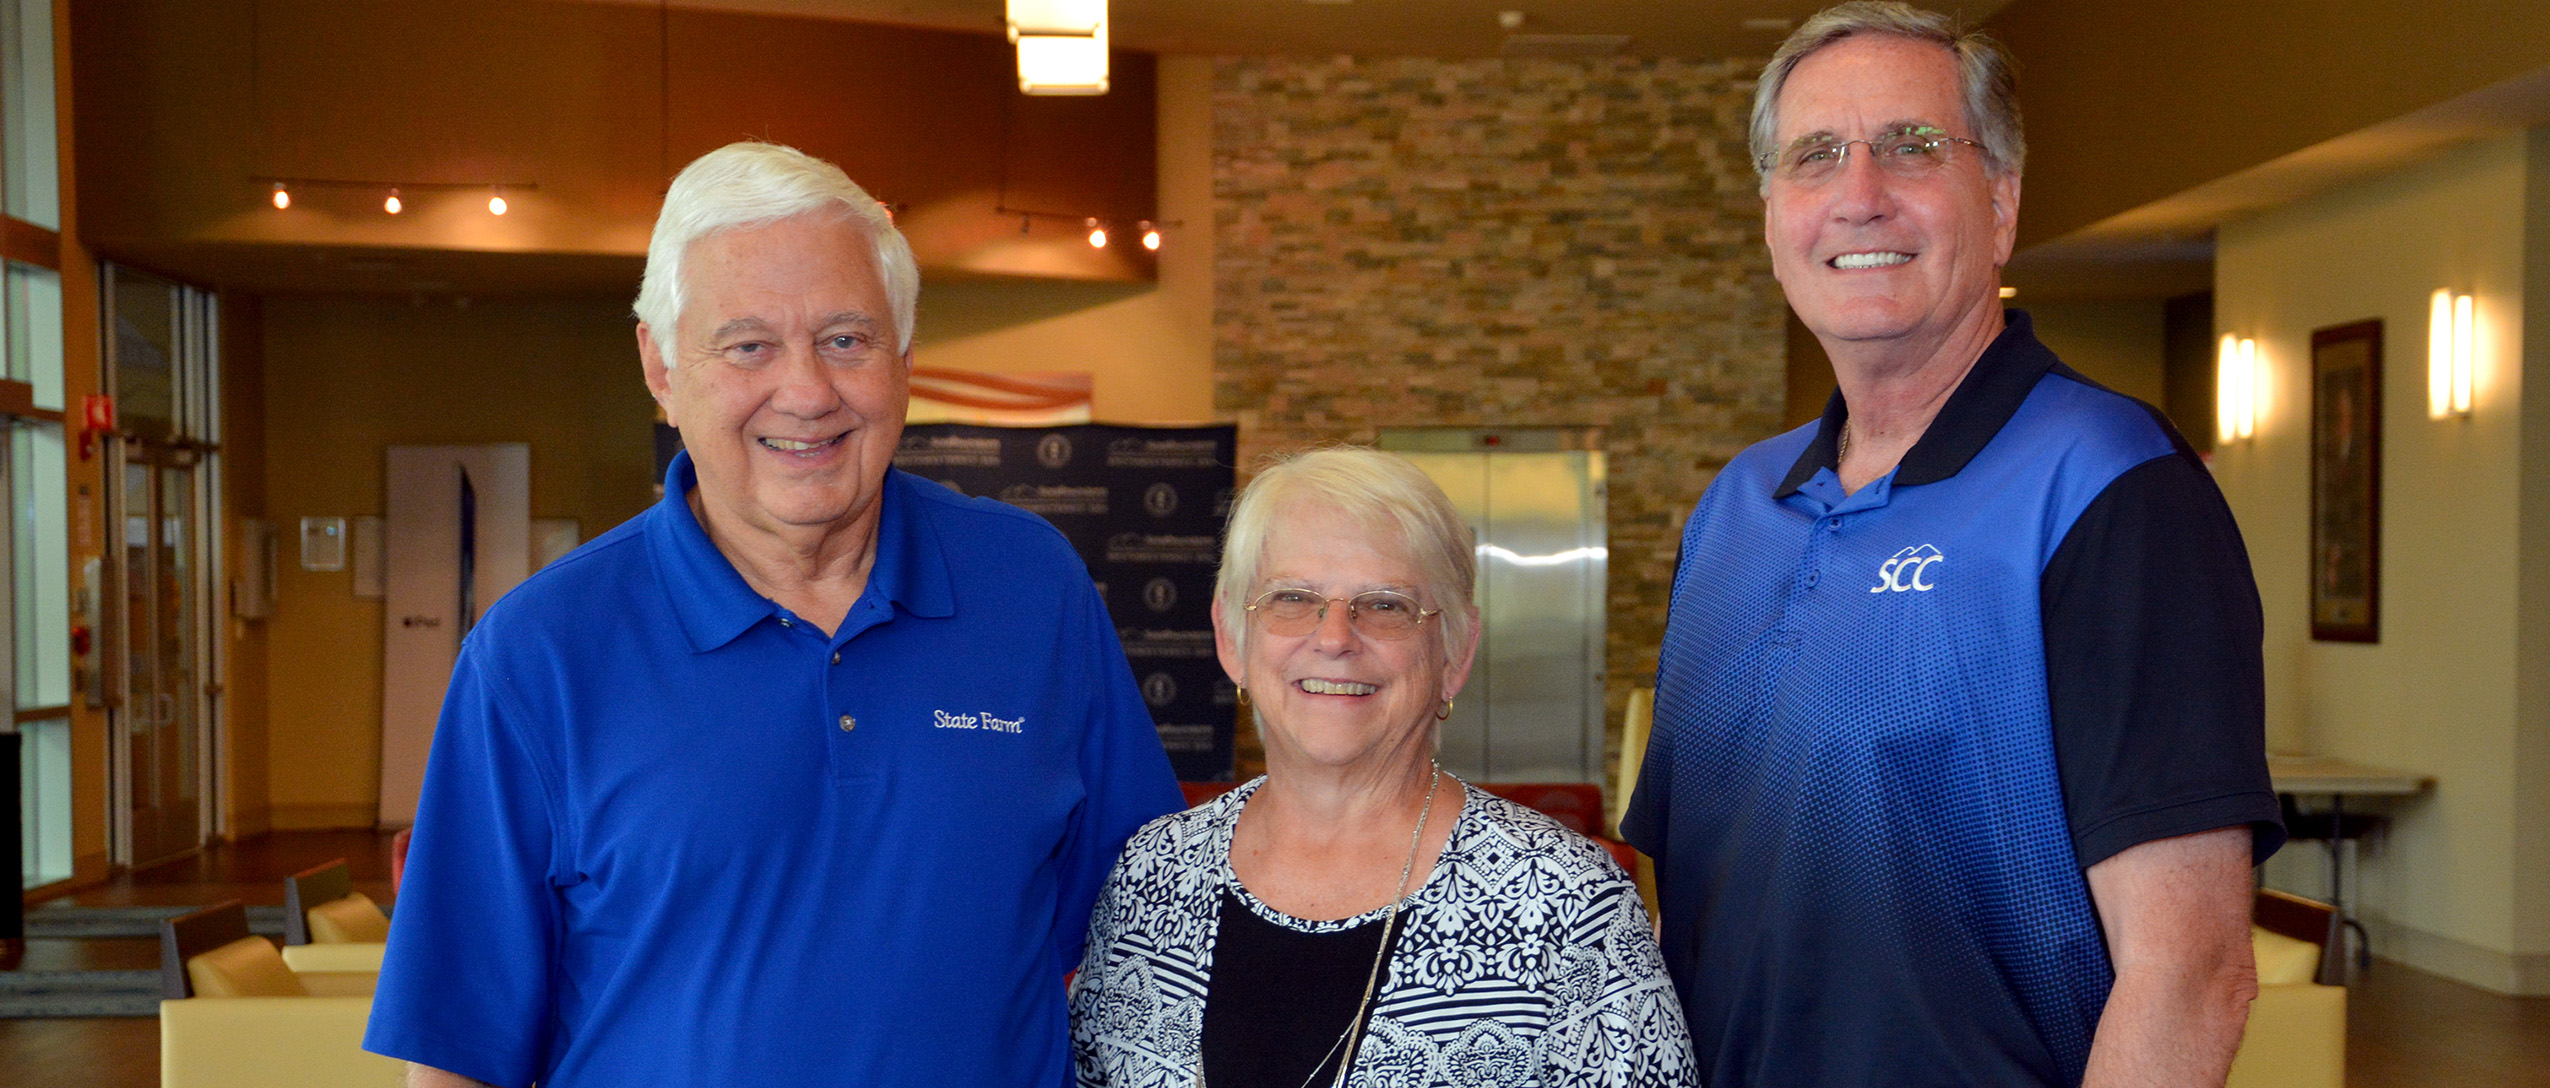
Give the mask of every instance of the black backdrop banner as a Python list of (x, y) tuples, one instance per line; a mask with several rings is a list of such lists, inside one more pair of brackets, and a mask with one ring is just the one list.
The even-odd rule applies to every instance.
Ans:
[(1173, 767), (1182, 781), (1229, 781), (1233, 777), (1236, 692), (1215, 657), (1210, 608), (1222, 530), (1235, 487), (1236, 426), (1146, 427), (1111, 425), (1004, 427), (960, 424), (916, 424), (905, 427), (895, 466), (970, 495), (990, 497), (1038, 513), (1062, 532), (1084, 560), (1100, 589)]

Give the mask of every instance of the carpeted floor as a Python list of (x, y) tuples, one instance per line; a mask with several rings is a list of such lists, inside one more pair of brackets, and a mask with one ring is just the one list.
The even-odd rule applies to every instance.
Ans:
[[(161, 922), (195, 909), (190, 907), (148, 906), (85, 906), (51, 904), (26, 911), (26, 938), (31, 939), (80, 939), (157, 938)], [(250, 932), (279, 937), (283, 934), (283, 914), (280, 906), (251, 906), (246, 908)]]
[(117, 1017), (121, 1018), (156, 1017), (161, 996), (160, 972), (148, 970), (114, 970), (110, 971), (24, 971), (0, 972), (0, 1019)]

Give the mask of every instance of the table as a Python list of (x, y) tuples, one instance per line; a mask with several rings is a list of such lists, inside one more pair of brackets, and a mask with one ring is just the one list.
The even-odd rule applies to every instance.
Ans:
[[(2421, 794), (2433, 786), (2433, 777), (2403, 770), (2357, 763), (2337, 757), (2270, 753), (2268, 759), (2272, 788), (2281, 796), (2327, 796), (2331, 802), (2329, 832), (2325, 839), (2330, 864), (2331, 904), (2340, 922), (2359, 936), (2359, 964), (2369, 964), (2369, 938), (2361, 924), (2353, 917), (2343, 898), (2343, 851), (2345, 807), (2347, 797), (2401, 797)], [(2323, 952), (2342, 961), (2343, 951), (2333, 946)]]
[(2268, 763), (2274, 790), (2280, 794), (2328, 796), (2338, 800), (2346, 796), (2409, 796), (2424, 792), (2433, 785), (2432, 777), (2401, 770), (2357, 763), (2332, 756), (2269, 754)]

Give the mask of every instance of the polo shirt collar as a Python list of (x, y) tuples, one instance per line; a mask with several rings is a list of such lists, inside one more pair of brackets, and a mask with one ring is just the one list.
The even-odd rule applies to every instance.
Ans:
[[(697, 485), (696, 468), (686, 452), (677, 453), (664, 479), (665, 494), (645, 529), (669, 605), (696, 653), (712, 651), (734, 640), (755, 624), (780, 614), (779, 605), (755, 591), (709, 538), (690, 507), (688, 496)], [(910, 476), (889, 469), (882, 484), (876, 548), (868, 585), (852, 615), (875, 604), (891, 605), (916, 616), (944, 617), (954, 614), (952, 585), (937, 532), (918, 505)], [(854, 625), (845, 619), (845, 632)]]
[[(2031, 319), (2024, 310), (2005, 309), (2005, 330), (1988, 346), (1893, 473), (1893, 487), (1933, 483), (1953, 477), (1983, 449), (2016, 412), (2047, 371), (2060, 364), (2056, 356), (2033, 336)], [(1838, 438), (1849, 411), (1838, 389), (1828, 400), (1816, 433), (1773, 495), (1781, 499), (1799, 490), (1821, 470), (1838, 471)]]

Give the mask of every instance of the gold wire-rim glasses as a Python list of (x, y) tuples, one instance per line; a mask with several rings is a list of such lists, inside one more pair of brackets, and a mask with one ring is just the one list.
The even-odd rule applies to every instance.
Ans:
[(1414, 634), (1426, 619), (1441, 615), (1441, 610), (1426, 610), (1410, 595), (1387, 590), (1371, 590), (1348, 597), (1327, 597), (1310, 590), (1287, 587), (1271, 588), (1243, 607), (1247, 612), (1264, 616), (1268, 633), (1283, 637), (1294, 637), (1310, 633), (1321, 625), (1332, 602), (1346, 604), (1350, 627), (1365, 637), (1378, 640), (1401, 640)]
[(1978, 142), (1926, 127), (1899, 130), (1863, 139), (1841, 140), (1806, 138), (1782, 151), (1757, 159), (1757, 169), (1793, 184), (1817, 185), (1840, 175), (1846, 165), (1851, 144), (1867, 146), (1876, 164), (1891, 175), (1909, 179), (1925, 178), (1943, 171), (1955, 161), (1954, 147), (1962, 144), (1989, 158), (1991, 152)]

